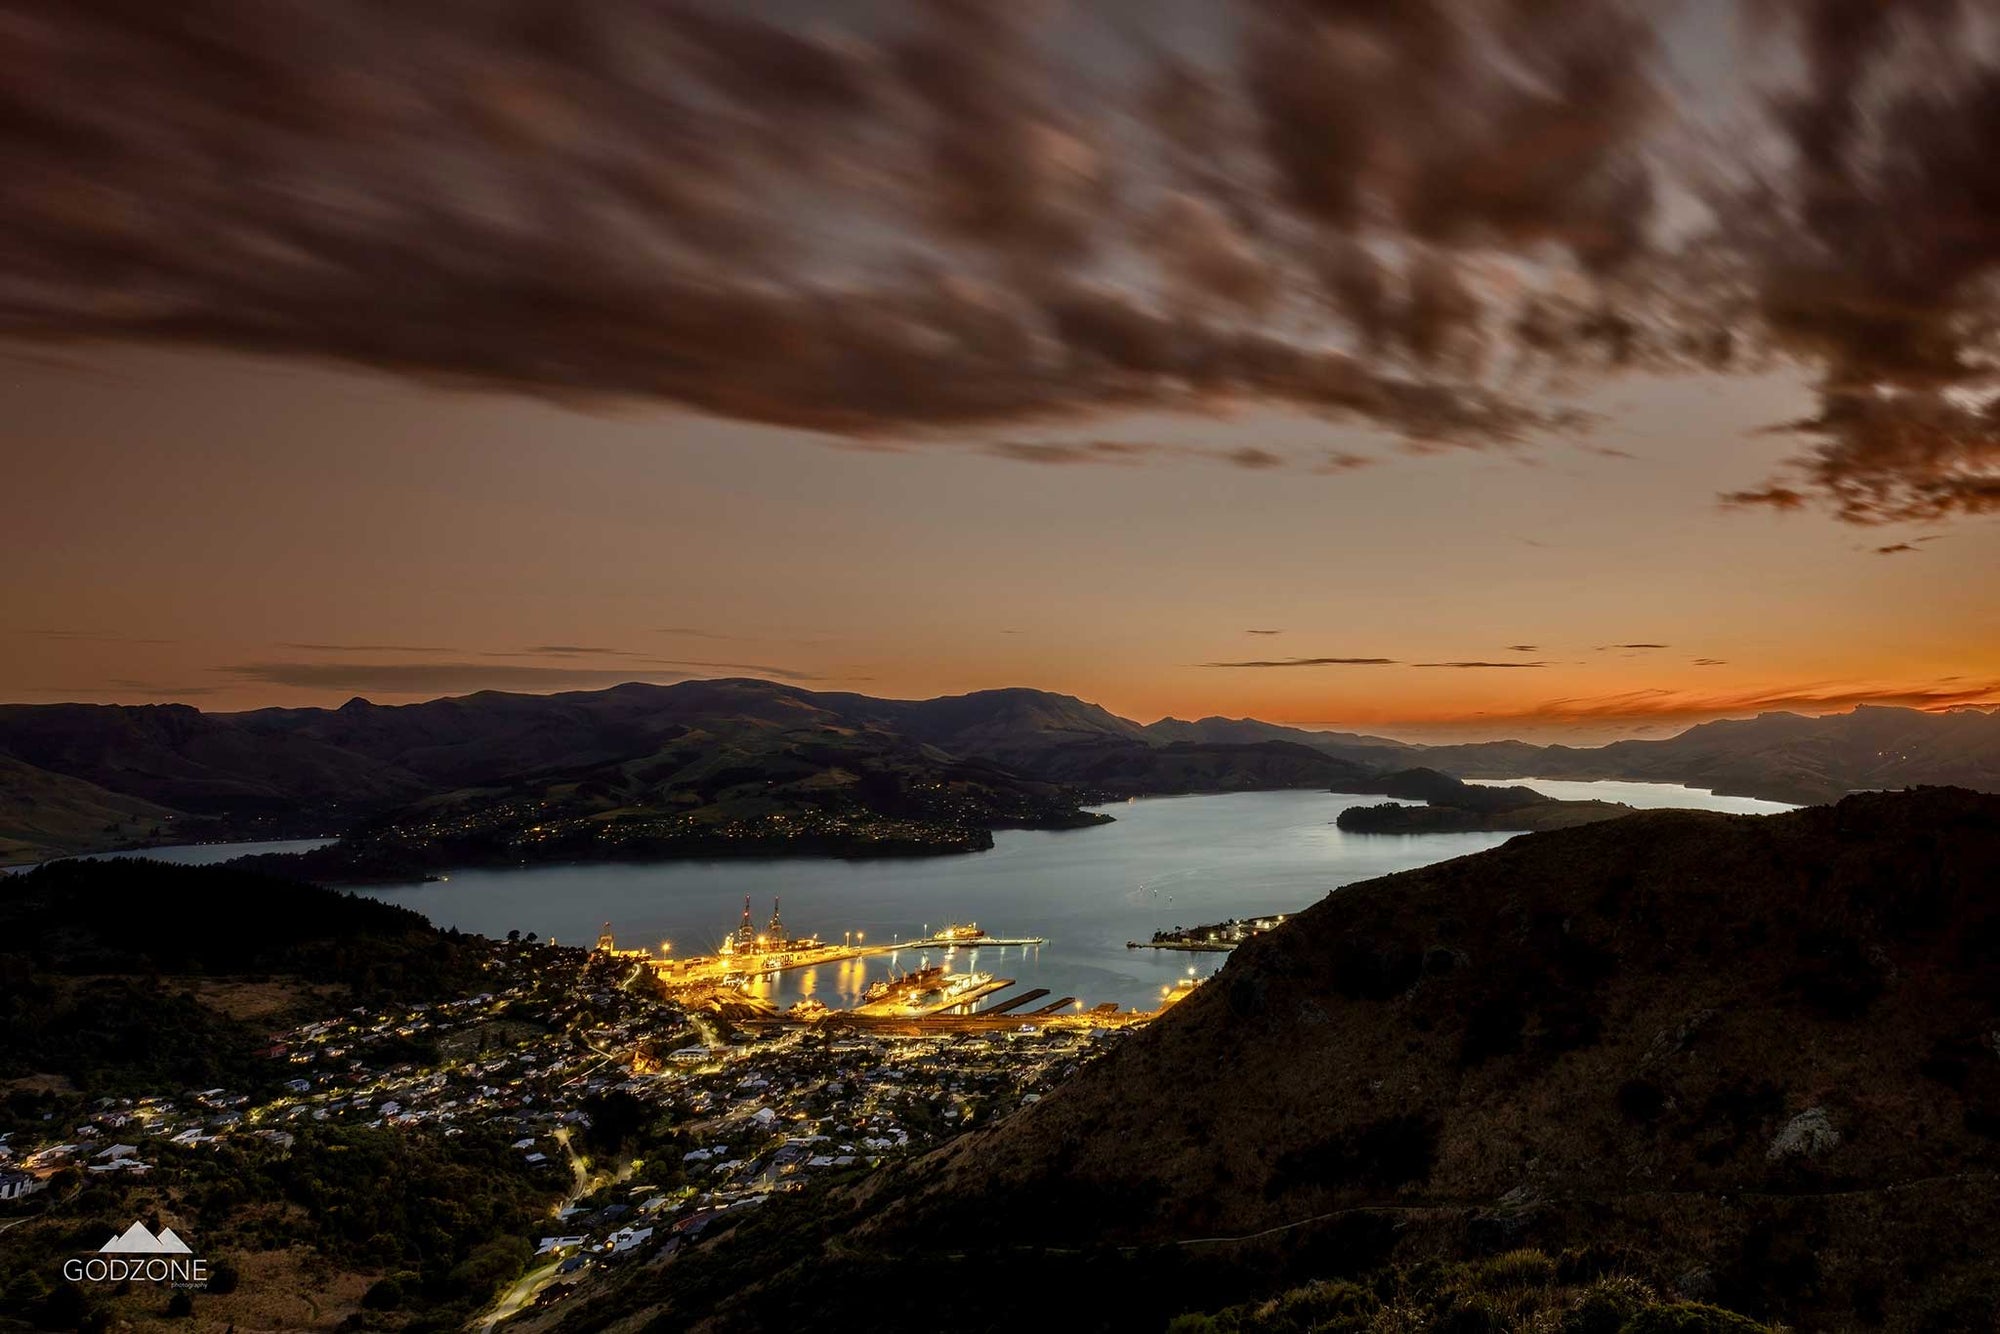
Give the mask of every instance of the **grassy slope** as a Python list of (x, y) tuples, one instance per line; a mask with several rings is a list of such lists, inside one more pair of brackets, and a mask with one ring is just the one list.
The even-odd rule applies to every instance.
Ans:
[(143, 837), (176, 814), (167, 808), (146, 800), (109, 791), (83, 780), (45, 771), (0, 754), (0, 865), (33, 862), (55, 856), (114, 848)]

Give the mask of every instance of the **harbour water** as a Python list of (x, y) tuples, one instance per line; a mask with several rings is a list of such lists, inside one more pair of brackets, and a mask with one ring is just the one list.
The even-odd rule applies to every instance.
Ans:
[(1639, 809), (1694, 808), (1736, 814), (1773, 814), (1797, 808), (1787, 803), (1748, 797), (1727, 796), (1670, 783), (1609, 780), (1555, 780), (1538, 778), (1468, 779), (1473, 784), (1487, 786), (1526, 786), (1558, 800), (1600, 800), (1623, 803)]
[[(1140, 799), (1102, 808), (1117, 818), (1112, 824), (1067, 832), (1001, 831), (989, 852), (954, 857), (853, 861), (812, 858), (566, 865), (456, 871), (442, 882), (371, 888), (362, 891), (420, 911), (438, 925), (495, 936), (516, 930), (575, 944), (592, 943), (607, 921), (621, 945), (670, 946), (676, 954), (711, 953), (738, 921), (746, 895), (760, 927), (780, 898), (786, 928), (838, 942), (853, 933), (871, 943), (924, 937), (949, 923), (976, 922), (996, 936), (1045, 936), (1042, 946), (907, 950), (775, 975), (758, 992), (782, 1006), (809, 996), (837, 1009), (853, 1006), (869, 985), (894, 973), (932, 964), (1015, 979), (1021, 988), (1047, 987), (1050, 997), (1149, 1009), (1190, 968), (1209, 974), (1227, 957), (1125, 948), (1160, 929), (1305, 908), (1343, 885), (1483, 850), (1511, 836), (1490, 833), (1406, 836), (1345, 834), (1332, 823), (1345, 807), (1381, 802), (1383, 797), (1292, 791)], [(1561, 793), (1738, 811), (1741, 802), (1686, 788), (1658, 793), (1659, 785), (1561, 783)]]
[[(132, 857), (156, 860), (173, 864), (194, 866), (215, 865), (239, 858), (266, 853), (294, 853), (307, 851), (338, 841), (330, 838), (296, 840), (224, 842), (174, 845), (142, 849), (86, 854), (60, 859), (91, 861)], [(21, 873), (34, 869), (32, 864), (0, 868), (0, 874)]]

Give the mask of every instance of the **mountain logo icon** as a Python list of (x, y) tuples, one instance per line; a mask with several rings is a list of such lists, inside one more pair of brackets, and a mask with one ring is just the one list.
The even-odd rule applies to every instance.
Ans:
[(191, 1248), (176, 1235), (171, 1228), (164, 1229), (156, 1236), (141, 1222), (136, 1221), (122, 1234), (111, 1238), (99, 1249), (100, 1253), (162, 1255), (191, 1255)]

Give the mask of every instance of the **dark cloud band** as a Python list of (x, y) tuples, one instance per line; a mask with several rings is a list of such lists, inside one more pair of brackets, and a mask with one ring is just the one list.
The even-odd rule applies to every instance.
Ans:
[[(1566, 389), (1630, 369), (1801, 366), (1818, 387), (1815, 409), (1786, 426), (1803, 448), (1782, 475), (1728, 494), (1740, 507), (1823, 507), (1856, 524), (2000, 511), (2000, 299), (2000, 75), (1968, 4), (1756, 0), (1762, 32), (1797, 56), (1797, 87), (1732, 91), (1753, 129), (1701, 154), (1662, 68), (1661, 7), (1607, 0), (1412, 0), (1363, 6), (1252, 0), (1214, 7), (1171, 49), (1125, 45), (1116, 79), (1076, 55), (1091, 8), (978, 1), (817, 7), (809, 30), (716, 2), (514, 0), (506, 5), (73, 0), (8, 7), (0, 29), (0, 335), (24, 340), (133, 339), (335, 359), (430, 379), (572, 399), (635, 399), (851, 439), (966, 438), (1124, 413), (1260, 403), (1375, 427), (1417, 446), (1510, 447), (1588, 427)], [(1127, 463), (1198, 455), (1252, 470), (1287, 461), (1261, 446), (1209, 451), (1098, 441), (990, 444), (985, 452), (1038, 463)], [(1342, 450), (1306, 467), (1335, 473), (1365, 460)]]

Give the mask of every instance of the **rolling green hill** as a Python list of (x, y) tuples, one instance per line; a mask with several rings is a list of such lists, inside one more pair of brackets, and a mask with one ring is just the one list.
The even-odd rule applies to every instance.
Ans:
[(37, 861), (74, 852), (89, 851), (143, 839), (171, 830), (178, 813), (151, 801), (106, 790), (88, 781), (43, 770), (0, 754), (0, 864)]

